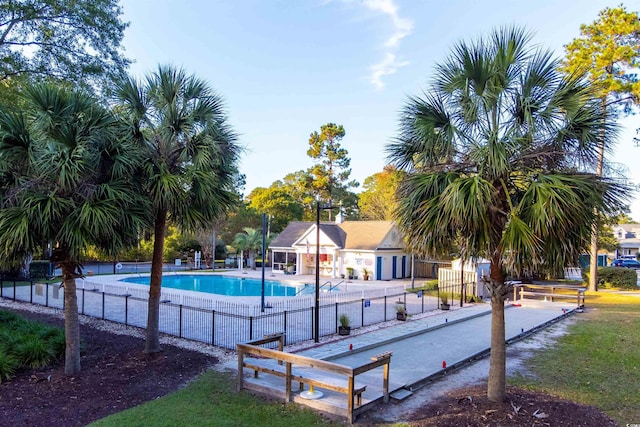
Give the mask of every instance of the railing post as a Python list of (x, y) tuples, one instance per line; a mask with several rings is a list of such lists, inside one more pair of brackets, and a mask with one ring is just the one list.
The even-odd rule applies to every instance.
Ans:
[(336, 333), (338, 333), (338, 304), (336, 301), (335, 306), (335, 310), (336, 328)]
[(105, 293), (103, 290), (102, 295), (102, 313), (101, 317), (103, 321), (105, 318)]
[(249, 335), (250, 335), (249, 339), (252, 340), (253, 340), (253, 316), (250, 316), (249, 319), (250, 322), (249, 327)]
[(387, 321), (387, 295), (384, 295), (384, 321)]
[(183, 313), (183, 306), (181, 303), (179, 306), (179, 337), (182, 338), (182, 331)]
[(48, 293), (49, 288), (49, 284), (47, 281), (45, 291), (46, 298), (45, 296), (45, 307), (48, 307), (49, 291)]
[(283, 340), (285, 346), (286, 344), (286, 339), (287, 333), (286, 335), (287, 329), (287, 312), (285, 309), (284, 314), (284, 326), (283, 331), (284, 329), (284, 333)]
[(214, 345), (214, 341), (215, 335), (214, 330), (215, 332), (215, 310), (212, 310), (212, 322), (211, 326), (212, 326), (211, 340), (211, 344)]
[(364, 298), (361, 298), (361, 327), (364, 327)]

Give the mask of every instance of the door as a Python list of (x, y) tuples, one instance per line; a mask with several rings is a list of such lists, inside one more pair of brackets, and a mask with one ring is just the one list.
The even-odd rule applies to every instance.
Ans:
[(397, 278), (397, 256), (393, 256), (392, 259), (392, 278), (395, 279)]
[(376, 280), (382, 280), (382, 257), (378, 256), (377, 258), (376, 256)]
[(403, 255), (402, 258), (402, 263), (401, 268), (402, 276), (400, 277), (404, 278), (407, 277), (406, 270), (407, 265), (406, 260), (406, 256)]

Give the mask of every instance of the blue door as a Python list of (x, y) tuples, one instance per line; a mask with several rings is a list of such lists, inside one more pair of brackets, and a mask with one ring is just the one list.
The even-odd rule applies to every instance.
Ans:
[(392, 261), (392, 278), (395, 279), (397, 278), (397, 256), (393, 256)]
[(382, 280), (382, 257), (378, 256), (376, 259), (376, 280)]
[(402, 256), (402, 267), (401, 265), (402, 276), (400, 277), (404, 278), (407, 277), (406, 270), (406, 256)]

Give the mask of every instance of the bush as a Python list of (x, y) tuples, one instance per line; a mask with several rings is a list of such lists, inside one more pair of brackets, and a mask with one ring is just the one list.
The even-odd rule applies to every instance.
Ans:
[(13, 376), (15, 372), (19, 367), (19, 363), (17, 359), (13, 355), (5, 353), (4, 351), (0, 350), (0, 383), (5, 380), (9, 380)]
[(34, 369), (47, 366), (56, 359), (52, 349), (48, 344), (37, 336), (29, 335), (17, 346), (15, 353), (22, 366)]
[(65, 352), (65, 340), (64, 331), (60, 328), (50, 326), (36, 322), (28, 321), (9, 311), (0, 310), (0, 382), (11, 378), (17, 369), (24, 368), (29, 368), (33, 369), (47, 366), (51, 364), (57, 359), (61, 359)]
[(598, 267), (598, 285), (603, 288), (608, 288), (631, 289), (637, 290), (638, 277), (636, 271), (632, 269), (616, 267)]
[(48, 278), (50, 271), (50, 262), (47, 260), (35, 260), (30, 263), (29, 269), (30, 273), (30, 277), (33, 279), (38, 279)]

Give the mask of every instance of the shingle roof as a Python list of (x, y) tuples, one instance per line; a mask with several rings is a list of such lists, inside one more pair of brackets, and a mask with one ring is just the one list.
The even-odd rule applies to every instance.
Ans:
[(289, 248), (293, 246), (294, 242), (298, 240), (314, 223), (312, 222), (306, 222), (297, 221), (291, 222), (285, 228), (269, 245), (269, 247)]
[(346, 221), (338, 225), (347, 235), (344, 249), (351, 249), (374, 250), (378, 247), (393, 227), (393, 221)]
[[(337, 247), (345, 249), (376, 250), (393, 227), (393, 221), (346, 221), (339, 224), (325, 222), (320, 224), (321, 233), (323, 233), (335, 243)], [(307, 232), (316, 223), (312, 222), (301, 222), (291, 222), (271, 243), (268, 247), (275, 248), (289, 248)]]

